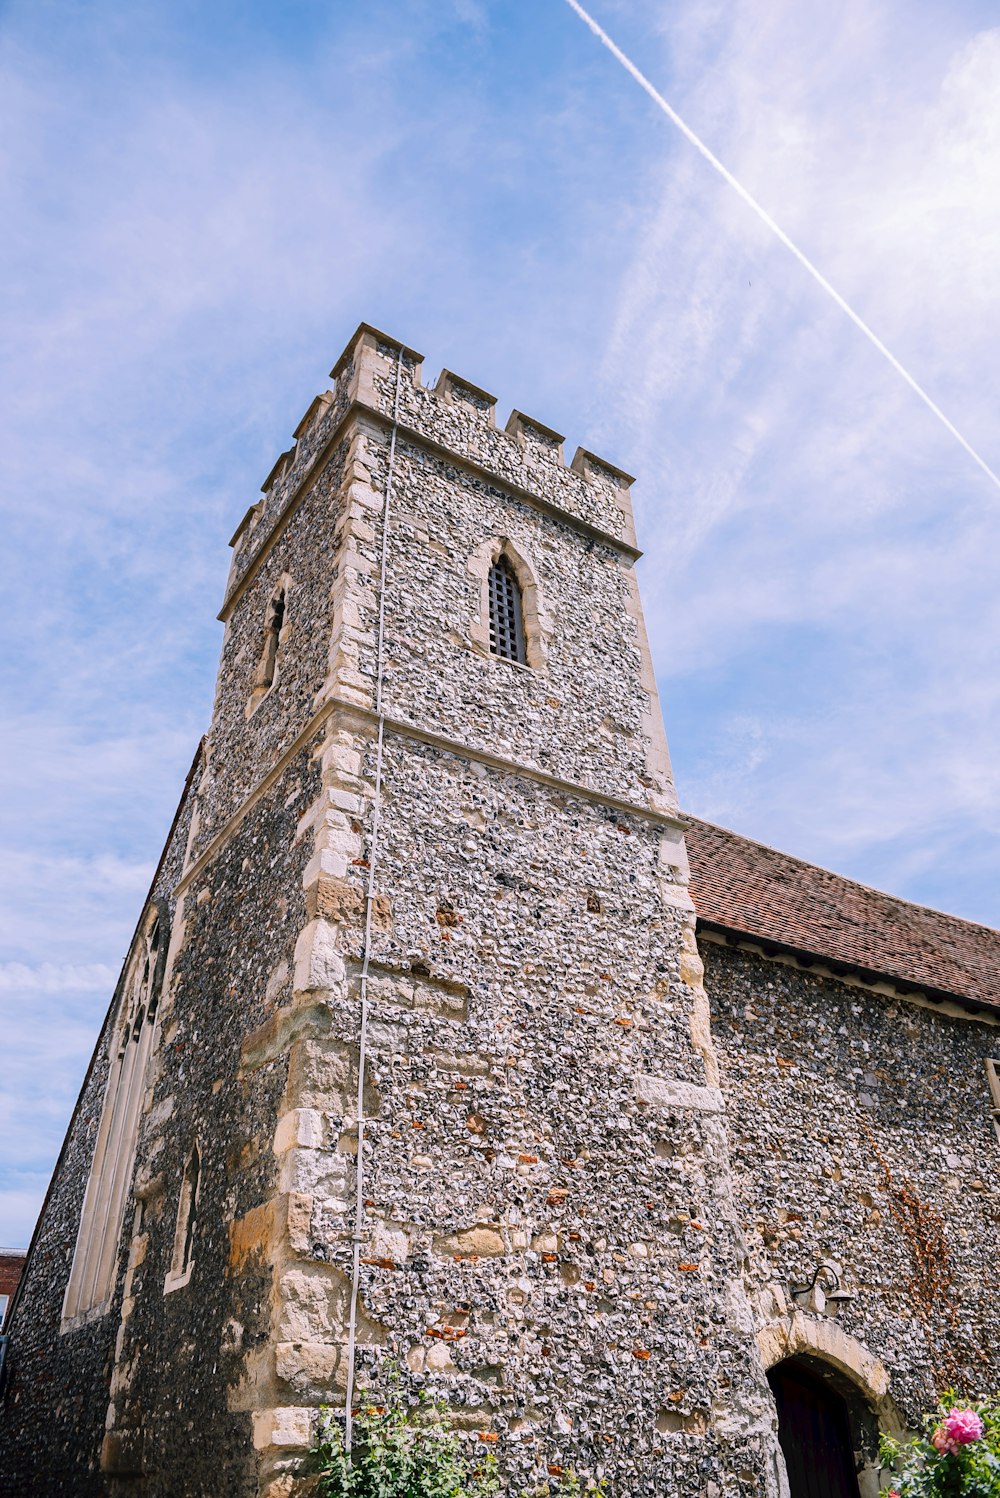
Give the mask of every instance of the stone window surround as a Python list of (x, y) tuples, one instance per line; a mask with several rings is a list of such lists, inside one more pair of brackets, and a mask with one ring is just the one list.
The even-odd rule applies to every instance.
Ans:
[(195, 1140), (185, 1162), (179, 1190), (177, 1218), (171, 1264), (164, 1281), (164, 1295), (186, 1286), (190, 1280), (195, 1262), (191, 1233), (196, 1225), (202, 1173), (202, 1154), (199, 1143)]
[[(531, 559), (529, 547), (514, 542), (508, 535), (490, 537), (473, 552), (467, 563), (468, 572), (479, 582), (479, 607), (469, 624), (468, 637), (479, 654), (498, 664), (520, 670), (545, 671), (553, 630), (537, 578), (537, 569)], [(489, 580), (490, 570), (501, 558), (505, 558), (513, 570), (521, 595), (522, 622), (526, 660), (522, 663), (494, 654), (491, 647)]]
[[(246, 709), (246, 715), (249, 720), (278, 684), (281, 672), (281, 656), (287, 642), (290, 627), (289, 620), (290, 615), (289, 604), (292, 580), (289, 574), (283, 573), (270, 594), (264, 612), (263, 643), (254, 676), (254, 682)], [(273, 626), (271, 622), (276, 601), (283, 595), (282, 625), (272, 646)]]
[(998, 1141), (1000, 1143), (1000, 1057), (996, 1058), (988, 1058), (985, 1063), (992, 1102), (992, 1117)]

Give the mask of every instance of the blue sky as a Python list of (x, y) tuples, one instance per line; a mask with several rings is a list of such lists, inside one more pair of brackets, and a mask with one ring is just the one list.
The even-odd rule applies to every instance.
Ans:
[[(0, 1243), (25, 1243), (187, 767), (210, 712), (229, 537), (359, 319), (372, 321), (426, 352), (429, 378), (445, 364), (518, 407), (639, 475), (635, 496), (646, 610), (679, 788), (687, 809), (911, 899), (1000, 925), (999, 492), (559, 0), (328, 0), (286, 4), (9, 0), (0, 10), (0, 277), (3, 497), (7, 559), (3, 688), (0, 1147)], [(592, 0), (596, 17), (873, 326), (995, 468), (1000, 330), (1000, 33), (992, 7), (955, 0)]]

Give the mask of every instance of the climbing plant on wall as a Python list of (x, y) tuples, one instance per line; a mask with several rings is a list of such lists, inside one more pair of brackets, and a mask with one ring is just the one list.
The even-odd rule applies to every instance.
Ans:
[(489, 1450), (473, 1455), (449, 1422), (445, 1403), (421, 1390), (412, 1404), (405, 1401), (398, 1366), (388, 1361), (382, 1369), (385, 1391), (379, 1402), (366, 1390), (360, 1390), (359, 1405), (352, 1422), (352, 1450), (347, 1452), (338, 1414), (326, 1408), (321, 1410), (313, 1447), (315, 1465), (319, 1473), (318, 1493), (324, 1498), (492, 1498), (498, 1488), (495, 1459)]
[(339, 1419), (328, 1409), (321, 1412), (314, 1448), (320, 1479), (318, 1491), (325, 1498), (491, 1498), (498, 1488), (493, 1455), (487, 1452), (478, 1463), (464, 1451), (460, 1436), (448, 1425), (443, 1404), (422, 1394), (414, 1410), (404, 1407), (394, 1387), (386, 1404), (371, 1404), (366, 1390), (361, 1393), (361, 1405), (353, 1421), (352, 1452), (346, 1452)]
[[(493, 1498), (500, 1488), (496, 1460), (491, 1450), (473, 1452), (450, 1424), (445, 1403), (420, 1392), (414, 1405), (404, 1404), (398, 1371), (390, 1365), (384, 1370), (388, 1389), (382, 1403), (375, 1403), (367, 1391), (360, 1391), (360, 1405), (353, 1419), (352, 1450), (347, 1452), (338, 1414), (326, 1408), (321, 1411), (313, 1446), (314, 1469), (319, 1473), (318, 1493), (324, 1498)], [(604, 1482), (585, 1479), (552, 1465), (546, 1481), (521, 1498), (605, 1498)]]

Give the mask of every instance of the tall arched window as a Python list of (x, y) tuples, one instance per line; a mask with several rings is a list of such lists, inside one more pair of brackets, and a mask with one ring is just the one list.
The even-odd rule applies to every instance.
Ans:
[(501, 658), (523, 664), (527, 663), (524, 634), (521, 589), (512, 565), (507, 557), (502, 554), (491, 566), (488, 579), (489, 599), (490, 646), (492, 653)]
[(159, 913), (153, 912), (145, 924), (126, 974), (112, 1046), (111, 1064), (94, 1156), (83, 1203), (76, 1247), (63, 1307), (63, 1320), (70, 1320), (92, 1310), (104, 1309), (113, 1289), (121, 1228), (133, 1162), (148, 1059), (152, 1048), (156, 1011), (165, 960), (166, 933)]

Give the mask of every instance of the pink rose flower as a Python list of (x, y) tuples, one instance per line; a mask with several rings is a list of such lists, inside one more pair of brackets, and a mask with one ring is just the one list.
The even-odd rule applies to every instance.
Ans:
[(931, 1435), (931, 1443), (939, 1454), (945, 1455), (956, 1454), (958, 1447), (957, 1442), (950, 1438), (943, 1426), (938, 1426)]
[(949, 1441), (957, 1445), (964, 1445), (979, 1440), (984, 1434), (983, 1421), (977, 1413), (970, 1409), (954, 1409), (948, 1413), (943, 1423), (943, 1430)]

